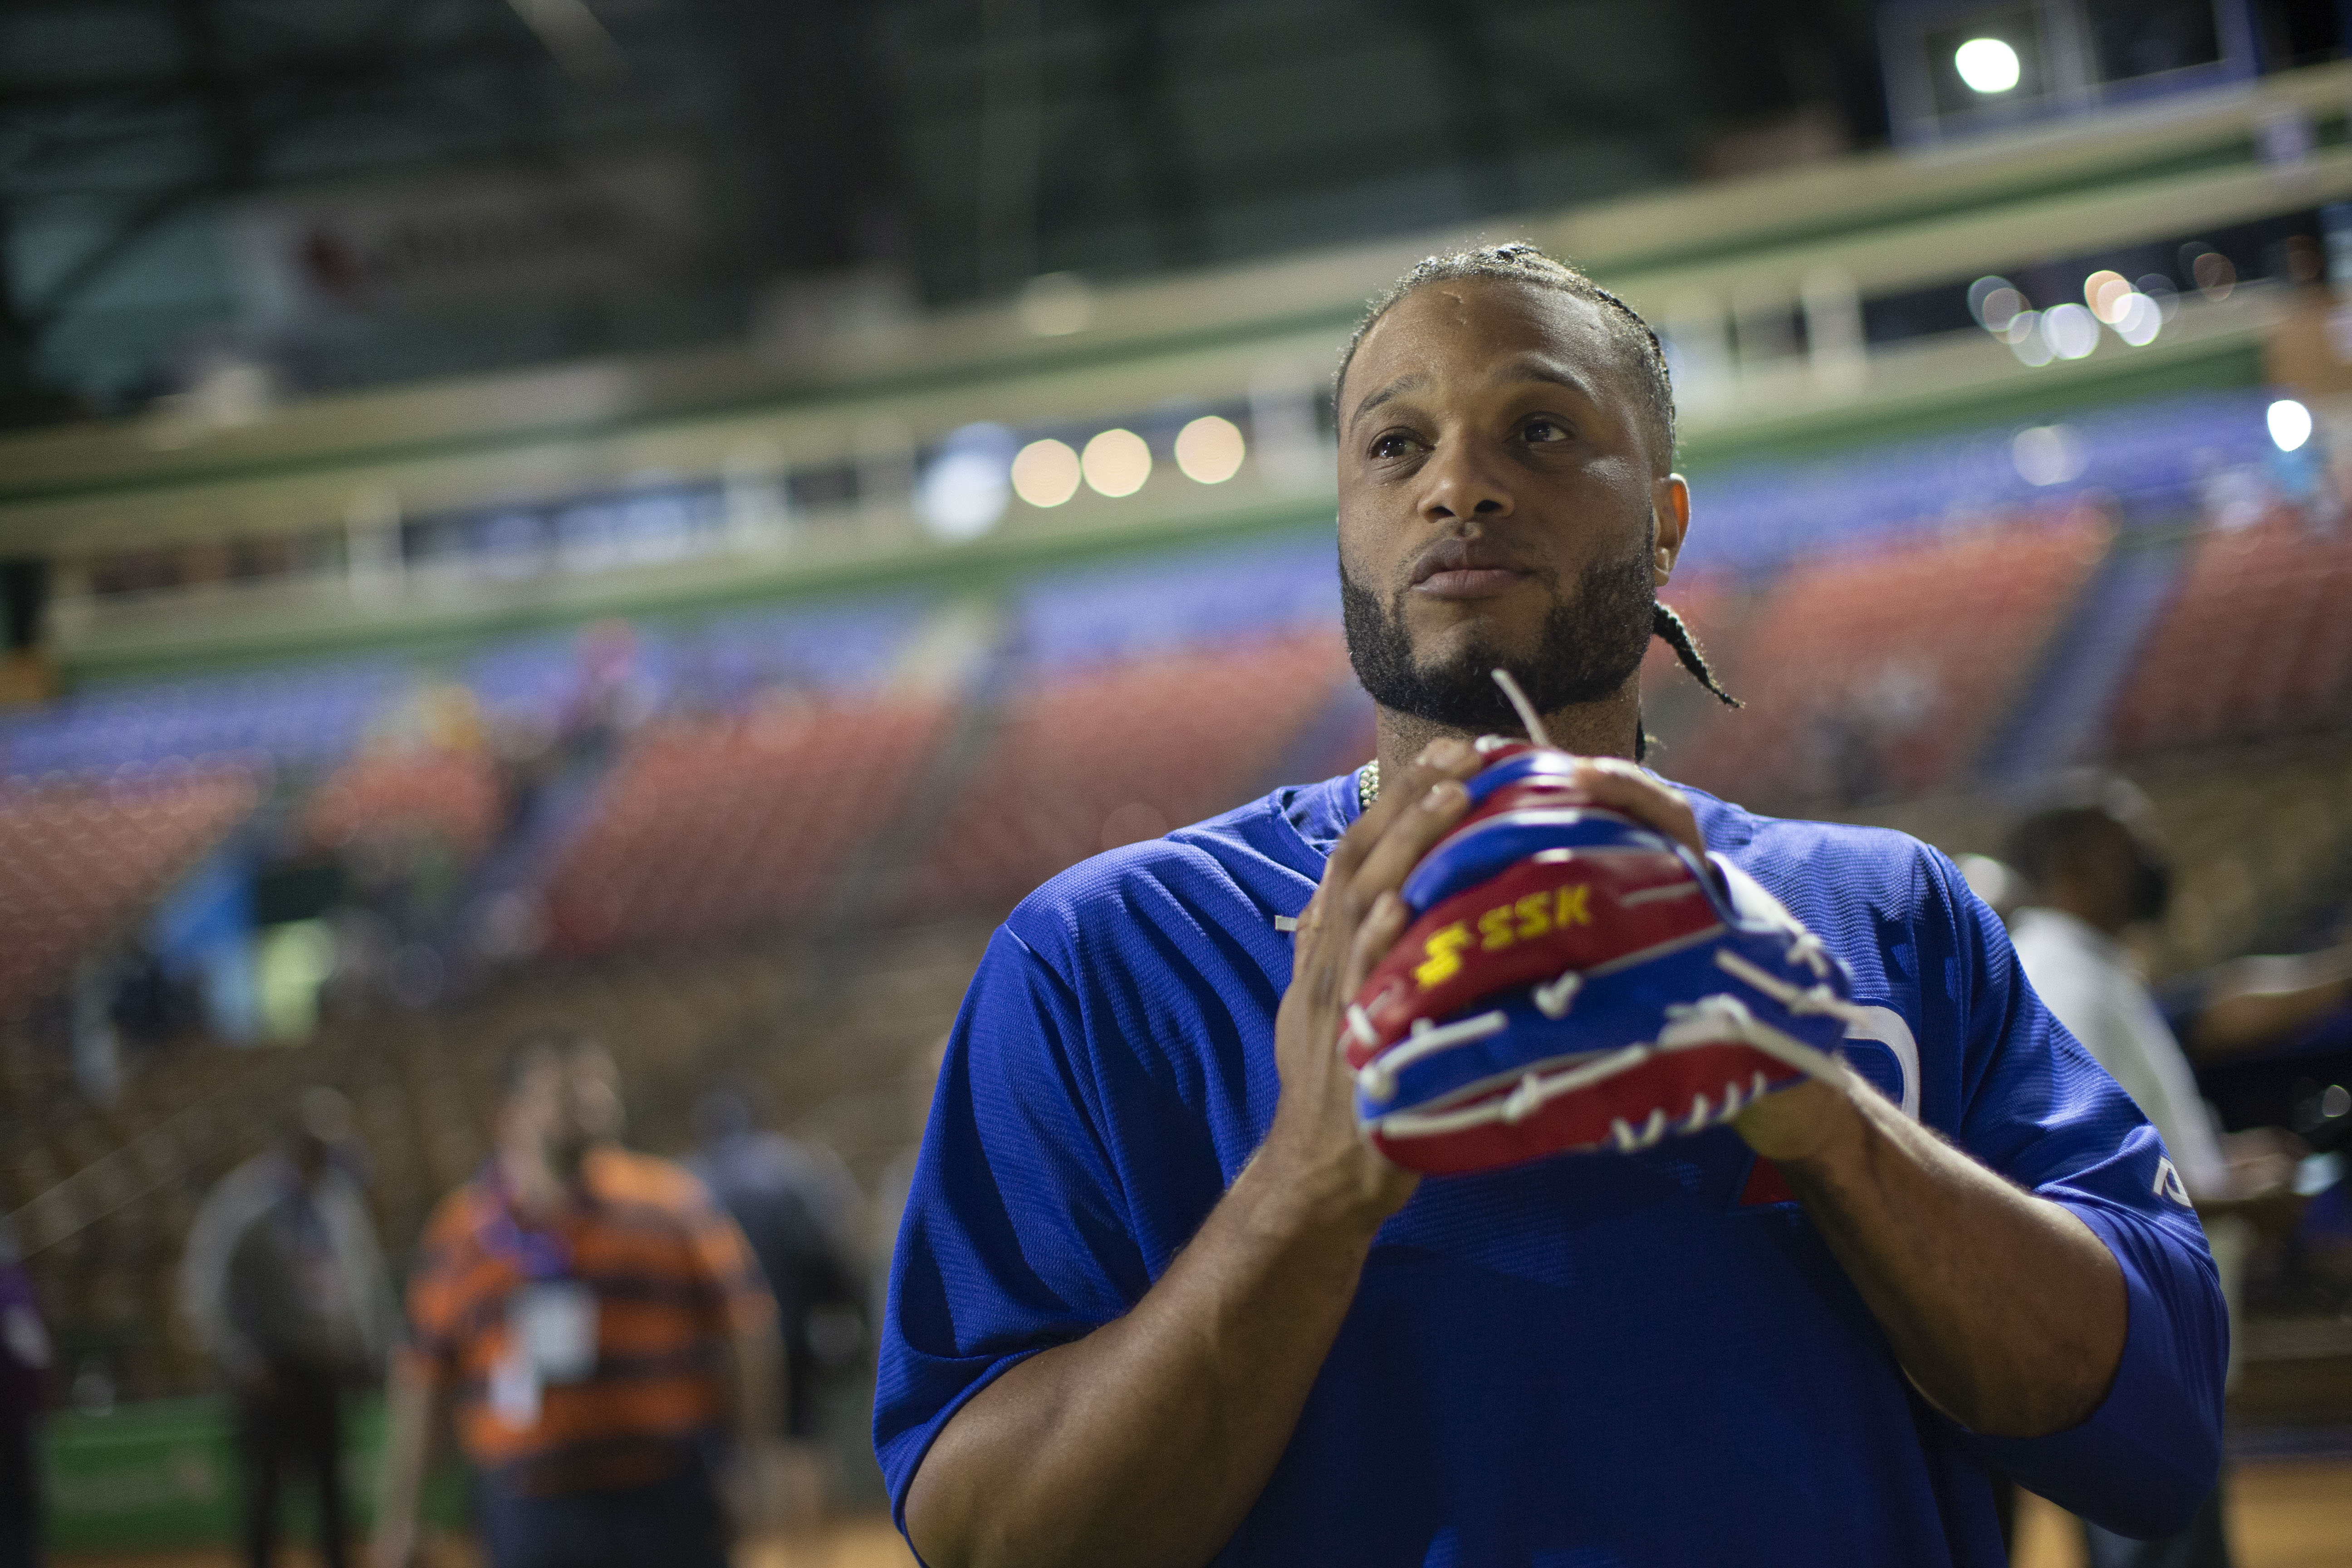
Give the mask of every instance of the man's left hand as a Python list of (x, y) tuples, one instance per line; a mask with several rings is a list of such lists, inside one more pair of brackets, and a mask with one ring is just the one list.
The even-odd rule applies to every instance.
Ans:
[[(1859, 1111), (1851, 1098), (1860, 1081), (1846, 1074), (1837, 1080), (1817, 1079), (1759, 1099), (1731, 1122), (1758, 1154), (1778, 1163), (1796, 1163), (1831, 1153), (1840, 1140), (1860, 1131)], [(1633, 763), (1616, 758), (1588, 758), (1571, 781), (1599, 805), (1653, 828), (1688, 848), (1714, 876), (1714, 868), (1706, 860), (1706, 847), (1687, 797)]]

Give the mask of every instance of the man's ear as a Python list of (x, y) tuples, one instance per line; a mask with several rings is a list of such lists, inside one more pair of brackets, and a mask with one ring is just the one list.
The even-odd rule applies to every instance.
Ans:
[(1679, 473), (1670, 473), (1653, 481), (1653, 510), (1655, 531), (1654, 572), (1655, 585), (1664, 586), (1670, 579), (1689, 528), (1690, 500), (1688, 482)]

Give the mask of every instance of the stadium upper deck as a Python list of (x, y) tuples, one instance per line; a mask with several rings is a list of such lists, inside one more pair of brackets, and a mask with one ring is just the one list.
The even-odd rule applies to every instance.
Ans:
[[(1415, 255), (1455, 235), (1067, 294), (1054, 312), (989, 307), (897, 322), (851, 321), (780, 351), (751, 347), (208, 413), (201, 406), (0, 440), (0, 555), (52, 563), (54, 654), (69, 672), (96, 673), (355, 642), (465, 634), (493, 626), (999, 566), (1194, 534), (1276, 527), (1320, 515), (1328, 481), (1318, 422), (1334, 346), (1361, 300)], [(2316, 268), (2318, 209), (2352, 195), (2352, 64), (2339, 64), (1932, 153), (1868, 153), (1835, 163), (1488, 226), (1574, 255), (1662, 322), (1678, 355), (1688, 465), (1704, 474), (1744, 454), (1791, 452), (2187, 386), (2258, 383), (2265, 347), (2302, 306), (2286, 283)], [(945, 538), (924, 521), (923, 487), (964, 431), (1002, 462), (1011, 442), (1057, 437), (1076, 447), (1109, 425), (1138, 429), (1158, 459), (1150, 479), (1125, 497), (1083, 489), (1058, 506), (1013, 500), (984, 537)], [(2012, 275), (2032, 305), (2059, 307), (2104, 265), (2169, 291), (2153, 342), (2093, 327), (2078, 359), (2003, 341), (1969, 320), (1970, 280)], [(1167, 459), (1180, 426), (1212, 412), (1242, 428), (1253, 459), (1215, 485), (1182, 478)], [(2229, 265), (2193, 279), (2191, 241)]]

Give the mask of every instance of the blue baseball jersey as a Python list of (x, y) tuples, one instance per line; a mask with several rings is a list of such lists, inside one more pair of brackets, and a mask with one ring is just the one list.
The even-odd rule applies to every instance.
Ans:
[[(1572, 1154), (1495, 1173), (1427, 1179), (1383, 1228), (1284, 1456), (1218, 1563), (1391, 1565), (2001, 1564), (1989, 1470), (2117, 1529), (2152, 1535), (2183, 1527), (2216, 1477), (2227, 1325), (2212, 1260), (2154, 1129), (2031, 992), (1997, 921), (1940, 853), (1888, 831), (1762, 817), (1692, 791), (1707, 845), (1780, 899), (1851, 966), (1866, 1017), (1850, 1028), (1849, 1058), (1899, 1105), (1999, 1173), (2075, 1212), (2116, 1255), (2129, 1292), (2127, 1347), (2103, 1405), (2080, 1426), (2032, 1440), (1979, 1436), (1933, 1410), (1912, 1387), (1867, 1307), (1810, 1221), (1727, 1127), (1633, 1154)], [(1302, 911), (1358, 803), (1344, 775), (1083, 863), (1045, 885), (995, 932), (953, 1029), (893, 1262), (876, 1410), (876, 1445), (902, 1528), (906, 1491), (931, 1441), (965, 1402), (1024, 1357), (1081, 1337), (1139, 1303), (1260, 1145), (1277, 1103), (1274, 1018), (1292, 969), (1292, 940), (1274, 921)]]

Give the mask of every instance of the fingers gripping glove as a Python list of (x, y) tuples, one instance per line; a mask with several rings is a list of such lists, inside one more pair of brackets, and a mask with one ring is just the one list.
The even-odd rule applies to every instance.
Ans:
[(1368, 1137), (1392, 1162), (1430, 1174), (1485, 1170), (1575, 1150), (1636, 1150), (1725, 1121), (1762, 1095), (1843, 1069), (1833, 1056), (1852, 1008), (1845, 968), (1793, 916), (1738, 871), (1599, 806), (1566, 782), (1575, 763), (1565, 752), (1488, 740), (1489, 764), (1467, 783), (1472, 810), (1417, 866), (1402, 889), (1413, 920), (1349, 1006), (1341, 1047), (1356, 1074), (1358, 1119)]

